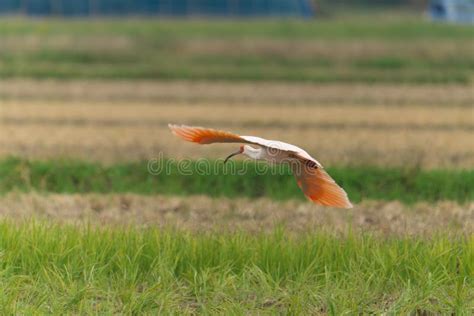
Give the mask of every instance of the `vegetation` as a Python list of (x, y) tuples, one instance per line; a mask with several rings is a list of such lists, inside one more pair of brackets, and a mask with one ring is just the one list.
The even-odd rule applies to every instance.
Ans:
[(366, 235), (337, 236), (322, 232), (291, 236), (280, 229), (271, 234), (226, 233), (194, 235), (180, 231), (115, 227), (95, 228), (87, 226), (62, 226), (39, 222), (12, 223), (3, 221), (0, 225), (0, 247), (2, 258), (0, 282), (3, 288), (0, 307), (2, 314), (62, 313), (94, 314), (123, 312), (127, 314), (160, 313), (240, 313), (256, 312), (307, 314), (379, 313), (398, 314), (421, 313), (448, 314), (470, 314), (473, 310), (473, 287), (474, 239), (466, 237), (448, 238), (441, 235), (428, 239), (415, 238), (381, 239)]
[(57, 81), (7, 80), (0, 83), (1, 116), (0, 156), (18, 156), (33, 159), (67, 158), (108, 163), (144, 160), (161, 152), (171, 157), (224, 157), (234, 150), (235, 145), (199, 146), (184, 142), (171, 135), (167, 123), (176, 123), (209, 127), (285, 141), (300, 146), (321, 161), (324, 166), (361, 166), (373, 165), (382, 167), (434, 169), (471, 169), (474, 163), (472, 104), (474, 99), (471, 86), (451, 85), (439, 86), (373, 85), (361, 84), (356, 86), (340, 84), (323, 85), (276, 83), (248, 83), (116, 81)]
[(388, 16), (383, 15), (370, 17), (345, 17), (341, 19), (305, 21), (215, 21), (196, 20), (190, 21), (122, 20), (29, 20), (5, 19), (0, 22), (0, 35), (2, 39), (2, 50), (0, 54), (0, 77), (64, 78), (155, 79), (258, 80), (327, 82), (466, 83), (472, 79), (474, 63), (474, 53), (470, 42), (474, 32), (471, 27), (430, 23), (417, 17), (402, 15)]
[[(390, 15), (388, 11), (383, 11), (379, 14), (346, 16), (332, 19), (317, 19), (308, 21), (294, 20), (250, 20), (240, 21), (236, 20), (202, 19), (187, 20), (127, 19), (87, 19), (83, 20), (41, 19), (14, 19), (10, 18), (2, 19), (0, 32), (1, 36), (30, 35), (38, 34), (46, 36), (55, 35), (76, 35), (80, 37), (92, 35), (110, 35), (139, 36), (156, 40), (174, 38), (182, 39), (197, 38), (214, 38), (218, 37), (238, 39), (243, 38), (283, 38), (291, 38), (348, 39), (352, 38), (363, 39), (417, 40), (424, 39), (470, 39), (474, 31), (470, 26), (451, 24), (433, 23), (416, 16), (398, 14)], [(375, 22), (383, 22), (377, 27), (373, 27)]]
[[(221, 161), (211, 161), (207, 160), (175, 162), (166, 159), (149, 165), (154, 173), (149, 170), (146, 162), (138, 163), (126, 163), (106, 166), (96, 163), (73, 161), (32, 161), (17, 159), (5, 159), (0, 162), (0, 192), (8, 192), (12, 190), (28, 191), (33, 190), (62, 193), (86, 193), (90, 192), (107, 193), (116, 193), (129, 192), (145, 194), (171, 194), (175, 195), (204, 194), (211, 196), (225, 196), (230, 197), (245, 196), (254, 198), (264, 196), (280, 200), (285, 199), (304, 198), (288, 169), (284, 166), (270, 167), (265, 163), (237, 163), (224, 166)], [(397, 200), (405, 202), (451, 200), (462, 202), (474, 200), (474, 170), (436, 170), (424, 171), (416, 169), (388, 169), (373, 167), (346, 167), (344, 168), (329, 168), (328, 171), (339, 184), (343, 186), (353, 202), (358, 202), (364, 199)]]
[[(237, 21), (102, 19), (77, 20), (1, 18), (0, 78), (62, 78), (84, 80), (58, 81), (5, 80), (0, 87), (0, 98), (3, 102), (0, 139), (0, 216), (9, 218), (0, 220), (0, 314), (332, 314), (445, 314), (468, 315), (474, 313), (474, 244), (471, 207), (474, 196), (470, 114), (474, 73), (473, 27), (431, 23), (409, 15), (378, 15), (296, 21), (291, 20)], [(170, 138), (166, 122), (186, 123), (253, 132), (257, 135), (299, 142), (311, 152), (324, 153), (329, 172), (359, 206), (353, 210), (339, 212), (307, 203), (287, 168), (237, 160), (228, 165), (208, 159), (176, 163), (170, 160), (144, 161), (152, 153), (171, 151), (178, 156), (201, 157), (201, 148)], [(392, 82), (375, 88), (371, 84), (297, 85), (267, 81), (369, 83)], [(173, 79), (226, 80), (231, 83), (164, 82)], [(230, 107), (247, 106), (248, 112), (227, 118)], [(205, 153), (219, 157), (226, 149), (215, 145)], [(126, 79), (113, 81), (90, 79)], [(262, 81), (236, 84), (241, 81)]]
[(349, 231), (356, 233), (372, 233), (378, 236), (402, 237), (413, 236), (428, 238), (439, 234), (472, 236), (474, 229), (472, 221), (472, 202), (462, 203), (451, 201), (443, 201), (431, 203), (422, 202), (409, 205), (393, 201), (361, 201), (354, 209), (344, 210), (319, 206), (304, 200), (295, 200), (277, 201), (267, 198), (219, 198), (202, 195), (179, 196), (173, 195), (147, 195), (128, 193), (94, 193), (80, 194), (79, 193), (11, 192), (0, 195), (0, 217), (19, 222), (28, 219), (46, 220), (52, 223), (71, 224), (91, 223), (95, 225), (108, 225), (112, 226), (133, 225), (139, 227), (174, 228), (195, 233), (210, 232), (270, 232), (284, 224), (285, 233), (296, 234), (323, 230), (336, 234), (345, 234)]

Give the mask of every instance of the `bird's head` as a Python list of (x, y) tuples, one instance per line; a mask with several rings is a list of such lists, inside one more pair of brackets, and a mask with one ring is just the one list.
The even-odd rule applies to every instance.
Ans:
[(224, 164), (232, 157), (236, 155), (241, 154), (244, 152), (244, 145), (241, 145), (238, 151), (235, 152), (231, 154), (224, 160)]

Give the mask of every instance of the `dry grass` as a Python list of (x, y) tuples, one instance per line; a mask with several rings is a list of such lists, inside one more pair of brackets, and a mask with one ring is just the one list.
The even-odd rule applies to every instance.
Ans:
[(343, 233), (350, 229), (368, 231), (386, 234), (407, 235), (429, 235), (442, 231), (470, 234), (474, 233), (474, 203), (463, 205), (452, 202), (442, 202), (434, 204), (419, 203), (413, 206), (405, 206), (397, 202), (387, 202), (365, 201), (351, 210), (342, 210), (319, 207), (308, 202), (291, 201), (285, 202), (277, 202), (266, 199), (251, 200), (247, 199), (232, 199), (222, 198), (214, 199), (203, 196), (177, 197), (157, 196), (149, 197), (130, 194), (118, 195), (77, 194), (69, 195), (48, 194), (44, 195), (33, 193), (26, 194), (10, 193), (0, 198), (0, 216), (18, 220), (36, 217), (67, 223), (78, 223), (86, 221), (100, 225), (105, 224), (120, 225), (134, 224), (152, 226), (168, 226), (195, 231), (222, 230), (272, 231), (275, 227), (282, 224), (292, 231), (297, 232), (322, 229)]
[[(320, 159), (323, 164), (373, 164), (378, 165), (464, 168), (474, 165), (474, 107), (465, 105), (474, 100), (474, 95), (464, 87), (448, 86), (443, 88), (394, 86), (377, 87), (363, 86), (264, 85), (235, 85), (200, 83), (131, 83), (127, 90), (125, 83), (67, 83), (63, 85), (56, 82), (25, 83), (23, 91), (18, 88), (24, 86), (19, 82), (8, 82), (10, 86), (18, 89), (0, 91), (0, 95), (10, 93), (10, 100), (2, 102), (0, 117), (0, 155), (17, 155), (35, 158), (49, 158), (59, 156), (99, 160), (108, 162), (151, 158), (161, 152), (170, 157), (219, 157), (228, 153), (230, 146), (210, 146), (206, 148), (182, 142), (171, 136), (166, 126), (170, 122), (215, 127), (242, 133), (292, 142), (303, 147)], [(141, 101), (123, 101), (119, 105), (112, 101), (122, 97), (126, 100), (136, 99)], [(29, 98), (43, 98), (54, 97), (51, 101), (34, 101)], [(444, 104), (452, 96), (453, 104), (448, 107)], [(279, 99), (279, 103), (271, 104), (272, 98)], [(72, 101), (58, 100), (71, 97)], [(370, 100), (365, 105), (363, 99)]]
[(317, 58), (327, 60), (345, 61), (372, 58), (377, 58), (382, 56), (413, 58), (423, 58), (434, 61), (448, 59), (458, 56), (468, 57), (474, 55), (474, 44), (468, 41), (460, 40), (419, 40), (407, 44), (407, 40), (391, 41), (386, 41), (378, 39), (351, 39), (337, 40), (333, 39), (327, 40), (318, 39), (310, 40), (306, 39), (280, 40), (242, 38), (238, 40), (215, 39), (197, 40), (192, 39), (176, 43), (177, 53), (198, 56), (233, 56), (237, 57), (244, 56), (276, 56), (284, 58)]
[[(460, 130), (448, 131), (375, 130), (371, 129), (347, 129), (343, 130), (322, 128), (304, 129), (294, 128), (290, 130), (278, 128), (247, 128), (238, 130), (246, 134), (253, 134), (273, 139), (279, 139), (298, 144), (312, 153), (326, 165), (369, 164), (384, 166), (420, 166), (425, 168), (442, 167), (468, 167), (474, 164), (474, 152), (472, 132)], [(70, 157), (108, 162), (142, 159), (147, 159), (157, 156), (160, 152), (169, 157), (222, 157), (234, 149), (235, 145), (227, 145), (203, 147), (183, 142), (172, 136), (165, 125), (139, 127), (107, 126), (60, 126), (40, 125), (10, 125), (2, 128), (0, 155), (16, 155), (34, 158)], [(213, 125), (217, 128), (225, 128), (225, 126)]]
[(199, 125), (214, 124), (234, 127), (283, 127), (310, 128), (321, 127), (382, 129), (469, 130), (474, 130), (473, 108), (461, 106), (439, 107), (414, 105), (402, 108), (383, 104), (377, 105), (365, 105), (355, 104), (351, 106), (319, 104), (294, 104), (290, 106), (280, 105), (256, 104), (249, 105), (243, 102), (238, 104), (209, 102), (196, 104), (177, 104), (173, 102), (130, 102), (126, 105), (119, 106), (110, 102), (76, 101), (68, 102), (66, 107), (64, 102), (52, 101), (48, 102), (20, 101), (5, 101), (2, 106), (2, 122), (9, 125), (18, 124), (32, 125), (39, 124), (60, 126), (65, 125), (145, 126), (150, 125), (161, 125), (176, 121)]
[(170, 157), (219, 157), (228, 153), (230, 146), (212, 146), (205, 148), (182, 142), (170, 136), (166, 126), (170, 122), (221, 128), (241, 133), (288, 141), (302, 146), (326, 164), (374, 164), (378, 165), (436, 167), (471, 167), (474, 163), (474, 142), (472, 136), (474, 128), (474, 95), (472, 87), (460, 86), (420, 86), (318, 85), (272, 84), (268, 83), (244, 84), (173, 82), (97, 82), (75, 81), (62, 83), (55, 81), (4, 81), (0, 86), (1, 107), (0, 112), (0, 155), (17, 155), (35, 158), (49, 158), (59, 156), (89, 159), (109, 162), (151, 158), (161, 152)]
[(267, 80), (327, 82), (409, 82), (413, 84), (458, 82), (467, 83), (472, 82), (474, 46), (469, 36), (473, 33), (466, 27), (430, 24), (401, 17), (398, 21), (388, 21), (384, 18), (377, 22), (377, 28), (373, 28), (374, 16), (366, 21), (362, 19), (326, 20), (300, 23), (295, 21), (277, 21), (269, 22), (247, 21), (243, 23), (219, 21), (119, 21), (76, 21), (44, 20), (40, 21), (12, 20), (1, 24), (2, 48), (0, 55), (0, 72), (3, 77), (62, 78), (79, 78), (180, 79)]
[[(286, 39), (252, 38), (245, 37), (236, 39), (216, 38), (201, 38), (190, 38), (168, 41), (166, 47), (160, 47), (161, 50), (170, 51), (176, 54), (194, 56), (228, 56), (232, 57), (251, 56), (267, 56), (287, 58), (322, 58), (343, 61), (358, 59), (375, 58), (382, 56), (413, 58), (424, 58), (435, 61), (449, 59), (455, 56), (470, 57), (474, 52), (474, 44), (464, 39), (453, 39), (423, 40), (411, 41), (407, 45), (407, 40), (355, 39)], [(126, 34), (92, 34), (79, 36), (65, 35), (25, 34), (21, 36), (15, 35), (3, 35), (2, 40), (2, 47), (4, 52), (14, 53), (37, 52), (48, 50), (54, 50), (66, 52), (114, 53), (118, 55), (123, 54), (136, 54), (140, 45), (142, 50), (150, 49), (151, 44)], [(293, 47), (298, 47), (297, 51)]]
[(139, 101), (180, 103), (189, 104), (217, 102), (245, 105), (264, 104), (271, 105), (308, 104), (367, 105), (390, 105), (401, 106), (405, 105), (462, 106), (471, 107), (474, 103), (474, 87), (467, 85), (424, 85), (420, 86), (400, 85), (330, 84), (252, 83), (196, 82), (165, 82), (143, 81), (62, 81), (46, 80), (42, 81), (24, 80), (2, 80), (0, 86), (0, 100), (28, 100), (95, 101), (112, 101), (120, 104)]
[(122, 35), (113, 34), (102, 35), (74, 36), (67, 35), (49, 36), (45, 36), (45, 34), (38, 35), (28, 34), (23, 34), (22, 36), (14, 35), (6, 35), (2, 36), (2, 44), (3, 52), (18, 53), (23, 54), (26, 52), (40, 52), (49, 49), (69, 52), (74, 51), (86, 51), (100, 53), (112, 50), (119, 51), (131, 51), (134, 47), (134, 42), (132, 38)]

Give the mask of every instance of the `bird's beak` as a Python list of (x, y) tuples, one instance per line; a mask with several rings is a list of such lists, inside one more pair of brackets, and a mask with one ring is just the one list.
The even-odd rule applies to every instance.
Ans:
[(224, 160), (224, 164), (232, 157), (236, 155), (241, 154), (241, 151), (240, 150), (231, 154)]

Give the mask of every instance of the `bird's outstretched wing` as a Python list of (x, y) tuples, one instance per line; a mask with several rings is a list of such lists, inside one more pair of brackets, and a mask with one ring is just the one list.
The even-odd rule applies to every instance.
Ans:
[(250, 143), (240, 136), (229, 132), (207, 128), (197, 127), (192, 127), (184, 125), (177, 125), (169, 124), (168, 126), (174, 134), (178, 136), (187, 141), (193, 142), (201, 144), (222, 143)]
[(326, 172), (318, 161), (310, 156), (307, 152), (294, 145), (278, 141), (269, 140), (253, 136), (242, 136), (228, 132), (214, 129), (181, 125), (175, 125), (169, 124), (169, 127), (174, 134), (187, 141), (203, 144), (220, 143), (246, 143), (286, 151), (291, 154), (288, 156), (295, 159), (295, 164), (292, 164), (292, 169), (298, 184), (306, 196), (315, 203), (327, 206), (346, 208), (351, 208), (352, 206), (345, 192)]
[(344, 208), (352, 208), (353, 206), (349, 200), (346, 193), (330, 176), (322, 167), (315, 168), (307, 166), (301, 163), (292, 164), (292, 169), (298, 185), (301, 189), (307, 198), (317, 204), (328, 206)]
[(200, 127), (194, 127), (183, 125), (168, 124), (170, 130), (176, 135), (187, 141), (203, 144), (220, 143), (246, 143), (289, 152), (297, 154), (305, 159), (312, 160), (319, 165), (321, 165), (305, 151), (298, 147), (284, 142), (273, 140), (269, 140), (254, 136), (241, 136), (230, 132)]

